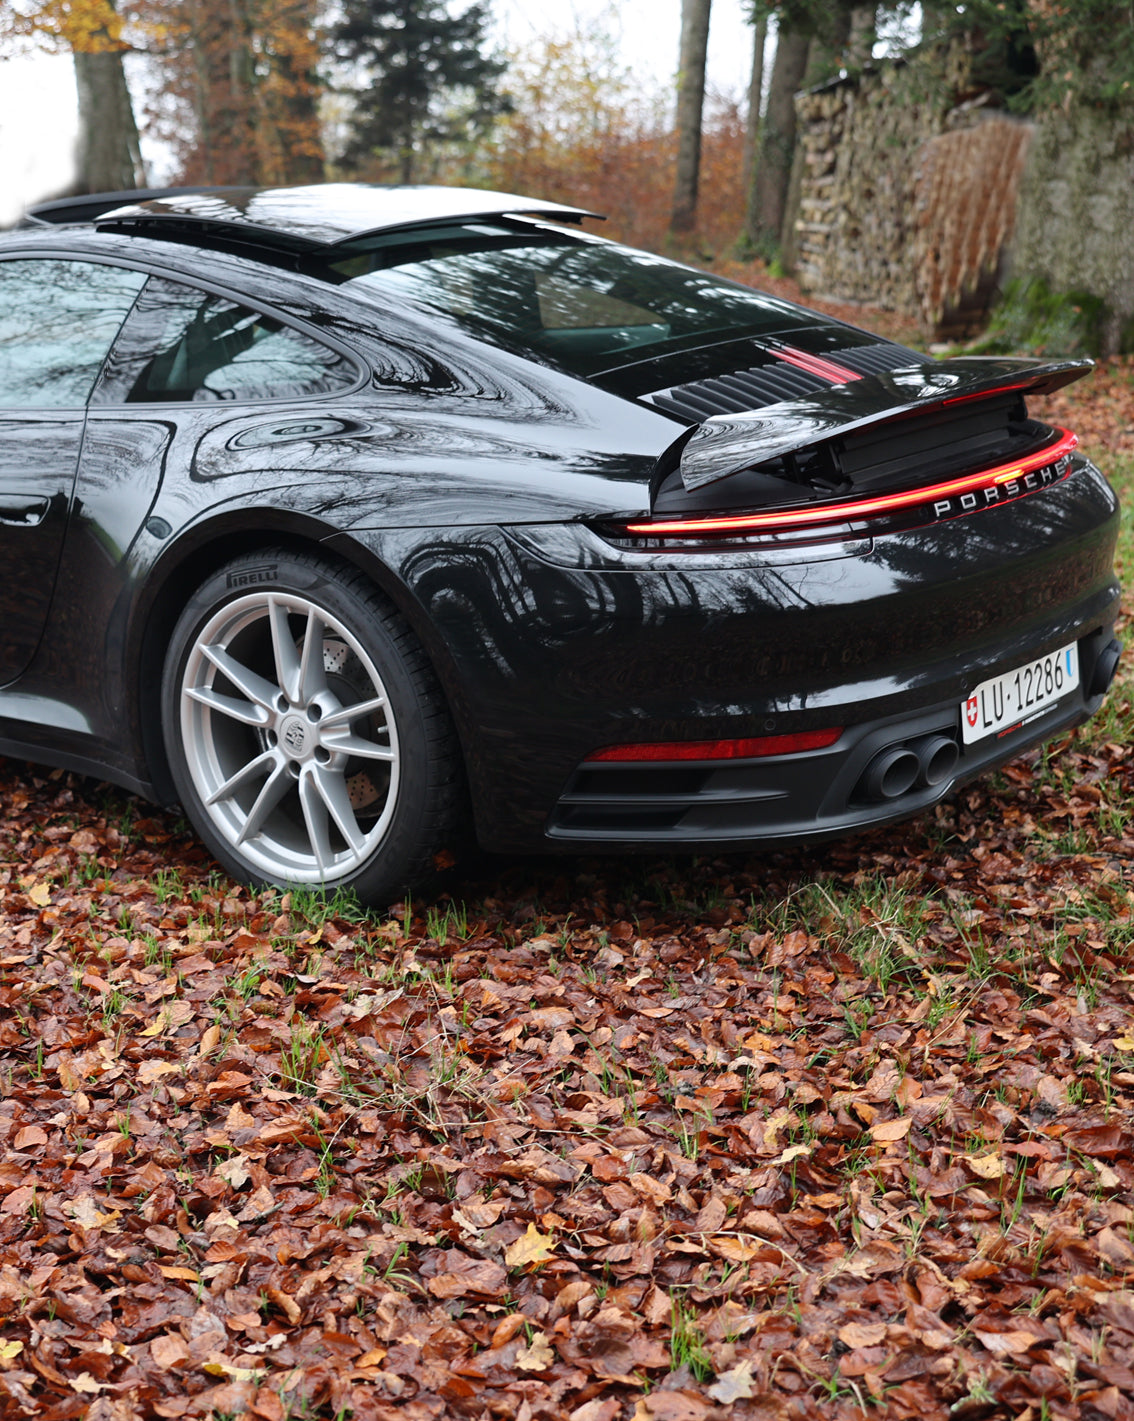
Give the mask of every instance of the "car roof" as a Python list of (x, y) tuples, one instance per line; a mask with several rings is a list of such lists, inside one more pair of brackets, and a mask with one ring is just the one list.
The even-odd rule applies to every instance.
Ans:
[(280, 188), (237, 187), (164, 190), (160, 196), (145, 195), (145, 200), (129, 202), (130, 194), (106, 195), (124, 200), (126, 205), (89, 204), (80, 215), (80, 198), (70, 214), (64, 202), (50, 203), (51, 212), (32, 209), (31, 217), (51, 222), (92, 220), (97, 228), (159, 236), (169, 234), (236, 237), (245, 243), (295, 252), (320, 252), (379, 233), (445, 222), (509, 216), (533, 217), (573, 222), (600, 215), (572, 206), (500, 192), (441, 186), (334, 183)]

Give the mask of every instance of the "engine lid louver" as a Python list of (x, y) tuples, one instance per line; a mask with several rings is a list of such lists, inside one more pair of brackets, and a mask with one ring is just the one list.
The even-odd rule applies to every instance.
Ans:
[[(699, 423), (710, 416), (759, 409), (768, 405), (807, 397), (830, 389), (835, 379), (798, 366), (791, 358), (771, 349), (768, 363), (659, 390), (642, 396), (643, 400), (661, 411), (691, 423)], [(880, 373), (924, 362), (925, 357), (889, 341), (840, 349), (826, 353), (829, 362), (861, 376)]]
[(738, 371), (730, 375), (705, 379), (645, 396), (645, 400), (662, 411), (692, 422), (698, 422), (714, 414), (738, 412), (814, 394), (830, 387), (830, 383), (810, 373), (785, 366), (774, 368), (765, 366)]

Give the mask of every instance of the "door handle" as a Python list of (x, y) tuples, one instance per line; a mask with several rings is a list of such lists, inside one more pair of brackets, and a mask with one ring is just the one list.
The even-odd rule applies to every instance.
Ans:
[(47, 513), (50, 501), (47, 497), (21, 494), (0, 494), (0, 523), (13, 526), (33, 527), (42, 522)]

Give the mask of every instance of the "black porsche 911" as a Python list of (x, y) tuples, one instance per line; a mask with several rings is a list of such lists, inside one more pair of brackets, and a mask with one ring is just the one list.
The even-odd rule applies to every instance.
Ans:
[(330, 185), (109, 195), (41, 206), (0, 242), (0, 752), (81, 770), (184, 809), (213, 855), (242, 880), (351, 887), (366, 901), (385, 900), (419, 878), (465, 822), (494, 851), (722, 849), (841, 833), (920, 812), (964, 780), (1093, 714), (1116, 671), (1115, 495), (1069, 433), (1029, 418), (1025, 402), (1084, 375), (1090, 362), (961, 358), (941, 362), (741, 285), (582, 232), (583, 211), (509, 195), (460, 189)]

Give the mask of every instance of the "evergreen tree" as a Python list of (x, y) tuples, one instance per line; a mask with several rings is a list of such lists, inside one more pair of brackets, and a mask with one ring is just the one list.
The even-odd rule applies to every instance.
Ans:
[(343, 164), (358, 170), (380, 149), (394, 153), (401, 182), (413, 182), (423, 154), (431, 145), (475, 137), (495, 116), (509, 111), (509, 101), (497, 86), (507, 62), (486, 53), (488, 10), (485, 0), (478, 0), (458, 15), (451, 15), (442, 0), (343, 0), (340, 20), (331, 28), (334, 55), (350, 67), (351, 81), (345, 88), (356, 100)]

